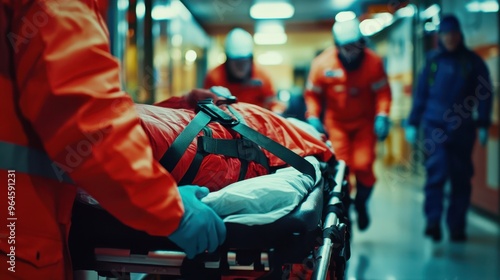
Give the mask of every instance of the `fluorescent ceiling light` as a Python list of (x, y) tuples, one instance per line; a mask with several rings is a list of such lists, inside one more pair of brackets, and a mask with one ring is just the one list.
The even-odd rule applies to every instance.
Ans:
[(171, 6), (159, 5), (153, 8), (151, 13), (152, 19), (157, 20), (166, 20), (174, 18), (177, 14)]
[(393, 20), (393, 16), (391, 13), (385, 12), (384, 13), (380, 13), (374, 14), (374, 16), (373, 17), (385, 26), (392, 24)]
[(350, 11), (342, 11), (344, 12), (339, 12), (335, 17), (335, 21), (340, 22), (352, 20), (356, 18), (356, 14), (354, 12)]
[(254, 40), (255, 44), (260, 45), (274, 45), (285, 44), (287, 41), (287, 35), (284, 33), (264, 33), (258, 32), (254, 34)]
[(257, 59), (258, 63), (262, 65), (278, 65), (282, 63), (283, 61), (283, 57), (279, 52), (273, 51), (269, 51), (258, 56)]
[(118, 10), (127, 10), (129, 6), (129, 1), (127, 0), (118, 0), (117, 5)]
[(151, 15), (154, 20), (167, 20), (175, 18), (180, 16), (181, 17), (186, 20), (190, 20), (191, 16), (190, 12), (187, 9), (180, 1), (174, 1), (169, 5), (160, 5), (154, 6), (152, 10)]
[(413, 4), (412, 4), (407, 5), (407, 6), (397, 10), (396, 12), (396, 16), (401, 17), (413, 17), (415, 14), (415, 8)]
[(499, 5), (497, 1), (488, 0), (490, 1), (481, 2), (475, 1), (471, 2), (466, 5), (466, 9), (470, 12), (482, 12), (486, 13), (493, 12), (498, 12), (499, 10)]
[(370, 36), (379, 32), (384, 28), (384, 25), (382, 23), (375, 19), (366, 19), (361, 22), (359, 26), (361, 33), (365, 36)]
[(426, 22), (424, 26), (425, 31), (430, 32), (435, 31), (436, 29), (436, 25), (434, 23), (430, 22)]
[(145, 12), (146, 8), (145, 10), (145, 5), (143, 1), (141, 1), (136, 4), (136, 14), (137, 18), (142, 19), (140, 18), (144, 18)]
[(294, 7), (290, 3), (282, 2), (266, 2), (262, 3), (257, 3), (252, 6), (250, 10), (250, 16), (255, 19), (270, 19), (291, 18), (294, 14)]
[(436, 15), (438, 15), (441, 9), (440, 9), (439, 5), (435, 4), (432, 5), (422, 12), (421, 13), (420, 15), (422, 19), (426, 19), (434, 17)]
[(197, 53), (193, 50), (188, 50), (185, 55), (185, 58), (187, 62), (191, 62), (191, 63), (195, 61), (197, 57)]
[(354, 0), (331, 0), (333, 5), (335, 9), (340, 10), (348, 8), (352, 3), (353, 5)]

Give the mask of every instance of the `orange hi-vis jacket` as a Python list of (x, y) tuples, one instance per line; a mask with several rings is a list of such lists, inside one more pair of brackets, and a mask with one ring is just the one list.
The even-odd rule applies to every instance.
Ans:
[(253, 104), (259, 106), (272, 110), (276, 106), (276, 95), (271, 80), (266, 72), (257, 64), (253, 62), (251, 78), (247, 83), (232, 83), (228, 81), (225, 64), (220, 65), (210, 71), (205, 78), (204, 87), (208, 89), (213, 86), (221, 86), (227, 88), (233, 96), (237, 97), (238, 101), (241, 102)]
[(174, 180), (154, 159), (148, 139), (142, 128), (132, 101), (120, 88), (118, 64), (109, 52), (108, 34), (94, 0), (78, 1), (44, 0), (0, 0), (0, 123), (0, 176), (3, 188), (0, 193), (0, 219), (4, 224), (0, 229), (0, 279), (72, 279), (72, 273), (67, 244), (73, 202), (77, 193), (77, 186), (96, 198), (104, 208), (125, 224), (153, 235), (166, 237), (176, 229), (183, 214), (183, 206)]
[(334, 46), (326, 50), (313, 60), (305, 93), (305, 100), (307, 107), (306, 117), (319, 117), (324, 109), (324, 124), (333, 146), (337, 158), (345, 160), (358, 179), (366, 186), (371, 186), (376, 181), (372, 169), (372, 165), (375, 158), (375, 147), (376, 139), (373, 127), (375, 115), (389, 115), (391, 100), (391, 92), (383, 66), (382, 60), (372, 51), (364, 48), (365, 56), (359, 68), (349, 72), (345, 70), (338, 57), (338, 51)]

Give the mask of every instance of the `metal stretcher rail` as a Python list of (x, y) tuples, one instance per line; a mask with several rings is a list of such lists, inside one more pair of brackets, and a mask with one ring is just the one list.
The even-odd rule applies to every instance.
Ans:
[[(330, 237), (327, 236), (323, 238), (323, 243), (318, 249), (318, 259), (317, 269), (313, 273), (312, 280), (320, 280), (327, 279), (328, 269), (330, 268), (330, 264), (333, 246), (335, 245)], [(341, 193), (345, 178), (346, 171), (346, 165), (344, 161), (339, 161), (337, 167), (337, 172), (335, 178), (336, 185), (333, 192)], [(332, 212), (328, 212), (325, 218), (323, 228), (324, 230), (335, 226), (336, 227), (340, 226), (340, 220), (336, 213)], [(330, 199), (327, 206), (333, 206), (343, 204), (339, 197), (334, 195)]]

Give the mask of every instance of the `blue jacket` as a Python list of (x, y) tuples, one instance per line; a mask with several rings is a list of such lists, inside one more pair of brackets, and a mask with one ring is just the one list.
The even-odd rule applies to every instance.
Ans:
[(413, 95), (413, 106), (408, 121), (409, 125), (418, 126), (423, 123), (434, 126), (441, 127), (448, 131), (454, 130), (460, 127), (474, 127), (470, 125), (461, 126), (464, 124), (476, 124), (481, 127), (488, 127), (491, 122), (491, 115), (493, 90), (488, 69), (484, 62), (479, 56), (462, 45), (458, 50), (452, 53), (446, 51), (442, 48), (430, 54), (422, 71), (419, 76), (417, 85)]

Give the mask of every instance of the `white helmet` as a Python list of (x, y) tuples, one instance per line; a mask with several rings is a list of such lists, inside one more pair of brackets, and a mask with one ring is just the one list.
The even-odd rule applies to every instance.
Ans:
[(226, 38), (225, 44), (225, 48), (226, 56), (231, 59), (246, 58), (251, 57), (253, 53), (253, 39), (250, 33), (240, 28), (235, 28), (229, 32)]
[(333, 36), (335, 41), (337, 45), (341, 46), (356, 42), (362, 39), (363, 37), (359, 28), (360, 22), (356, 19), (351, 19), (353, 20), (341, 21), (337, 22), (333, 25), (332, 30)]

